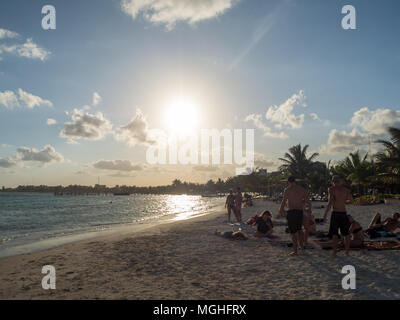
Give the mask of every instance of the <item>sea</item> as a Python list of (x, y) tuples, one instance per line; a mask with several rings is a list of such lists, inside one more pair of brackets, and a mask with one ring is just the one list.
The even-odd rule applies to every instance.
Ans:
[(171, 222), (188, 219), (215, 212), (222, 209), (224, 202), (224, 198), (187, 195), (150, 195), (134, 194), (127, 196), (101, 195), (69, 195), (57, 196), (45, 193), (10, 193), (0, 192), (0, 258), (49, 248), (76, 241), (93, 238), (99, 236), (140, 230), (155, 224)]

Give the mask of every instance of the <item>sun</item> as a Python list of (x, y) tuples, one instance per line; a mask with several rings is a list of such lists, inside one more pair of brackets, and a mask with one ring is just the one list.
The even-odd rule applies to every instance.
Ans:
[(189, 134), (193, 132), (196, 128), (198, 124), (199, 115), (195, 104), (192, 99), (187, 99), (179, 98), (170, 103), (166, 108), (165, 117), (166, 124), (169, 130), (174, 133), (185, 134)]

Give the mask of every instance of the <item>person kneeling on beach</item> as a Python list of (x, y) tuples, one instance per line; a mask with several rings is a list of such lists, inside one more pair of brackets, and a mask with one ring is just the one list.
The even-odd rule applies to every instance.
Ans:
[(305, 189), (297, 185), (296, 184), (296, 179), (292, 176), (288, 178), (288, 182), (289, 186), (285, 189), (282, 202), (281, 203), (279, 211), (279, 216), (285, 216), (284, 207), (287, 206), (289, 210), (288, 210), (286, 215), (288, 223), (288, 228), (290, 233), (291, 233), (293, 245), (293, 252), (290, 254), (297, 255), (298, 246), (300, 246), (301, 251), (304, 251), (304, 235), (302, 230), (303, 222), (303, 211), (306, 204), (310, 215), (311, 213), (311, 202)]
[(266, 211), (262, 212), (253, 224), (253, 226), (257, 226), (257, 230), (254, 234), (255, 237), (271, 237), (273, 230), (272, 215), (268, 210), (264, 210)]

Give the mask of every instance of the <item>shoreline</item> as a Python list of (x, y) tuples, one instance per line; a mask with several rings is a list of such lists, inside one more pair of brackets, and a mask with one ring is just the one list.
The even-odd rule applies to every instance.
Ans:
[[(192, 299), (250, 300), (287, 299), (305, 300), (316, 299), (400, 299), (400, 251), (351, 251), (350, 257), (339, 255), (336, 259), (332, 259), (329, 251), (314, 249), (306, 250), (305, 256), (289, 257), (290, 248), (285, 244), (290, 240), (283, 226), (277, 226), (275, 232), (280, 238), (278, 242), (252, 238), (246, 241), (231, 241), (214, 235), (215, 230), (228, 231), (233, 229), (227, 223), (226, 212), (217, 211), (200, 217), (153, 226), (145, 230), (88, 239), (33, 253), (0, 259), (0, 299), (133, 299), (137, 300)], [(369, 207), (350, 207), (349, 212), (365, 225), (375, 210), (379, 210), (386, 216), (394, 209), (390, 206), (378, 205)], [(342, 266), (354, 265), (357, 271), (357, 289), (348, 291), (341, 288)], [(41, 268), (45, 265), (52, 265), (56, 268), (57, 290), (43, 290), (41, 286), (42, 277)], [(268, 201), (256, 200), (253, 207), (242, 209), (243, 221), (266, 208), (276, 214), (278, 205)], [(322, 210), (314, 209), (315, 216), (320, 217)], [(326, 224), (318, 228), (326, 229)]]
[(148, 221), (137, 223), (130, 223), (128, 224), (120, 223), (116, 225), (106, 225), (104, 230), (86, 230), (86, 231), (57, 236), (44, 239), (37, 240), (31, 243), (24, 243), (15, 245), (8, 247), (8, 241), (0, 245), (5, 245), (5, 248), (0, 248), (0, 263), (3, 258), (38, 252), (55, 248), (77, 242), (89, 240), (94, 240), (115, 235), (124, 235), (139, 232), (150, 229), (159, 225), (174, 223), (187, 220), (195, 219), (199, 217), (218, 213), (222, 210), (221, 206), (217, 206), (201, 214), (196, 214), (183, 219), (178, 218), (179, 214), (172, 217), (163, 217), (159, 219), (149, 219)]

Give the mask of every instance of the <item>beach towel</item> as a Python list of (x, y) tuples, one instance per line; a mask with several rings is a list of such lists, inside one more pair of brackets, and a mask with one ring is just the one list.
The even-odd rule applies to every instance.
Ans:
[(400, 242), (396, 241), (365, 241), (364, 244), (364, 248), (366, 248), (368, 250), (400, 250)]
[(242, 231), (246, 233), (250, 234), (255, 232), (255, 228), (249, 225), (242, 222), (240, 223), (229, 224), (233, 227), (233, 230), (234, 232), (238, 231)]
[[(364, 249), (373, 251), (382, 250), (400, 250), (400, 242), (398, 241), (389, 241), (385, 240), (383, 241), (364, 241), (364, 243), (363, 247), (361, 247), (355, 248), (357, 247), (350, 248), (350, 250), (359, 250)], [(323, 247), (323, 245), (325, 241), (318, 240), (314, 240), (309, 242), (317, 248), (323, 249), (326, 250), (332, 250), (332, 247)], [(339, 252), (340, 250), (344, 250), (344, 248), (343, 244), (339, 244), (338, 248)]]

